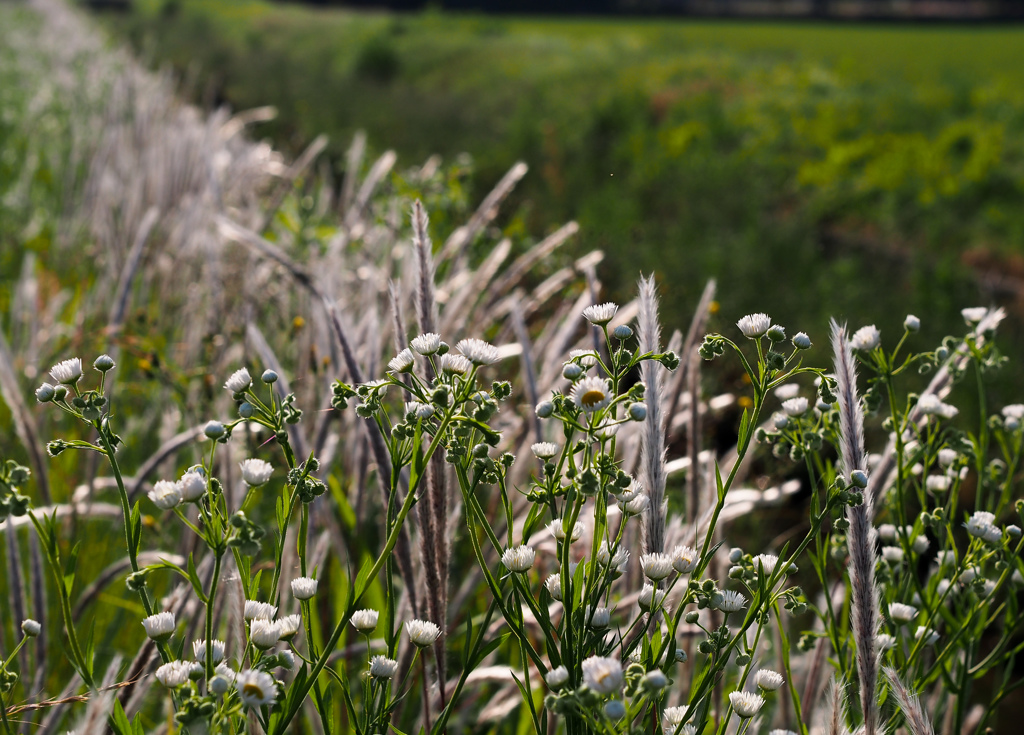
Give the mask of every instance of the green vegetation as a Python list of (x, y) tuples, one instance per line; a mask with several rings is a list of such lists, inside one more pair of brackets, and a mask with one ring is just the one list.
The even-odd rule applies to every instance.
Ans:
[(670, 307), (683, 307), (711, 274), (717, 276), (732, 310), (770, 308), (787, 319), (796, 316), (797, 303), (819, 303), (822, 311), (896, 327), (906, 306), (927, 313), (926, 329), (942, 321), (934, 337), (949, 331), (957, 304), (980, 299), (966, 262), (1006, 271), (1007, 258), (1024, 246), (1024, 92), (1024, 29), (892, 28), (755, 23), (539, 20), (428, 14), (397, 16), (245, 2), (138, 2), (136, 14), (115, 22), (155, 64), (170, 61), (206, 99), (224, 99), (237, 108), (274, 104), (281, 116), (263, 132), (296, 148), (325, 131), (339, 153), (355, 129), (367, 129), (372, 145), (394, 147), (407, 164), (433, 153), (473, 155), (481, 190), (519, 158), (533, 167), (517, 199), (527, 229), (574, 217), (583, 226), (580, 247), (601, 247), (610, 255), (605, 278), (624, 288), (639, 269), (656, 269), (671, 286)]

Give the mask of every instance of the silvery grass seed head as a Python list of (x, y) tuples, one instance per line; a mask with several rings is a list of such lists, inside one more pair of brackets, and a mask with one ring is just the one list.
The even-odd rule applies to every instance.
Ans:
[(898, 624), (910, 622), (917, 616), (917, 608), (903, 603), (894, 602), (889, 605), (889, 615), (892, 620)]
[(618, 305), (611, 302), (607, 302), (602, 304), (588, 306), (583, 310), (582, 315), (592, 324), (599, 326), (608, 324), (614, 317), (618, 309)]
[(52, 401), (56, 395), (56, 391), (53, 385), (44, 382), (35, 390), (35, 397), (39, 403), (46, 403)]
[(291, 580), (291, 586), (292, 594), (296, 599), (305, 601), (310, 599), (315, 596), (318, 588), (318, 580), (308, 577), (301, 577)]
[(158, 642), (162, 642), (168, 640), (173, 634), (175, 627), (175, 618), (172, 612), (166, 611), (147, 617), (142, 621), (148, 637)]
[(389, 658), (383, 655), (374, 655), (369, 662), (369, 672), (372, 677), (379, 679), (390, 679), (394, 677), (397, 671), (398, 665), (397, 661)]
[(257, 619), (270, 620), (277, 614), (277, 607), (264, 602), (253, 600), (246, 600), (244, 607), (244, 616), (245, 620), (249, 621)]
[(607, 380), (596, 377), (588, 377), (581, 380), (574, 385), (569, 397), (576, 406), (585, 413), (593, 413), (602, 409), (609, 405), (612, 399), (610, 384)]
[(158, 480), (147, 494), (151, 501), (160, 509), (167, 510), (178, 506), (182, 500), (182, 490), (179, 483), (165, 480)]
[[(206, 663), (207, 645), (207, 640), (197, 640), (193, 642), (193, 651), (195, 659), (202, 663)], [(223, 660), (225, 652), (225, 642), (218, 640), (213, 640), (211, 644), (212, 652), (212, 659), (214, 664), (220, 663)]]
[(785, 680), (783, 676), (778, 672), (768, 669), (760, 669), (755, 676), (755, 684), (761, 689), (767, 691), (774, 691), (780, 689)]
[(414, 351), (424, 356), (429, 356), (434, 354), (439, 350), (441, 342), (440, 335), (435, 333), (425, 333), (413, 339), (410, 344)]
[(610, 695), (621, 691), (624, 684), (624, 676), (621, 663), (618, 659), (598, 656), (590, 656), (582, 662), (581, 666), (583, 679), (583, 683), (592, 691), (600, 695)]
[(655, 552), (641, 555), (641, 565), (646, 576), (653, 581), (659, 581), (668, 577), (673, 572), (673, 560), (671, 556), (667, 554)]
[(190, 664), (183, 661), (174, 661), (161, 665), (155, 672), (155, 678), (165, 687), (169, 689), (174, 689), (183, 685), (189, 680)]
[(853, 335), (850, 340), (851, 349), (862, 351), (872, 351), (880, 345), (880, 333), (876, 326), (872, 324), (858, 329)]
[(371, 632), (377, 627), (379, 616), (378, 610), (368, 609), (363, 609), (354, 612), (351, 619), (352, 625), (359, 631), (365, 633)]
[(771, 319), (766, 313), (754, 313), (743, 317), (735, 324), (744, 336), (750, 339), (755, 339), (765, 335), (771, 326)]
[(242, 367), (231, 375), (224, 384), (224, 388), (234, 394), (241, 394), (248, 390), (252, 384), (251, 376), (246, 368)]
[(276, 624), (278, 628), (278, 632), (281, 640), (288, 641), (292, 639), (298, 632), (301, 626), (301, 615), (297, 614), (291, 614), (280, 619)]
[(524, 573), (530, 569), (534, 564), (536, 553), (532, 547), (524, 545), (517, 546), (506, 549), (503, 553), (501, 559), (503, 565), (512, 572), (517, 573)]
[(281, 631), (278, 622), (259, 618), (250, 621), (250, 639), (254, 646), (264, 651), (274, 647), (281, 638)]
[(82, 377), (83, 373), (81, 359), (76, 357), (59, 362), (50, 369), (49, 374), (57, 383), (64, 385), (73, 385)]
[(272, 705), (276, 698), (277, 693), (275, 681), (271, 675), (265, 672), (250, 669), (239, 673), (235, 683), (236, 689), (243, 704), (247, 707), (253, 708)]
[(549, 688), (553, 690), (558, 690), (568, 682), (569, 676), (569, 672), (565, 666), (561, 665), (550, 670), (545, 677), (545, 681)]
[(409, 637), (411, 642), (418, 647), (423, 648), (432, 645), (440, 635), (440, 630), (438, 626), (432, 622), (423, 620), (414, 619), (406, 622), (405, 625), (406, 632)]
[(256, 487), (267, 483), (273, 472), (273, 466), (264, 460), (256, 458), (250, 458), (241, 462), (239, 466), (241, 470), (243, 480), (249, 487)]
[(739, 717), (746, 719), (754, 717), (760, 710), (764, 704), (765, 700), (758, 694), (751, 692), (734, 691), (729, 694), (729, 700), (734, 710)]
[(22, 621), (21, 626), (21, 630), (26, 637), (36, 637), (40, 635), (42, 628), (40, 623), (33, 619), (29, 618)]
[(184, 502), (193, 502), (205, 496), (207, 488), (207, 482), (205, 476), (197, 470), (189, 470), (183, 474), (178, 484), (181, 493), (181, 497)]
[(483, 340), (472, 338), (460, 340), (456, 345), (456, 349), (472, 363), (481, 366), (490, 365), (496, 363), (500, 357), (497, 348)]
[(396, 373), (403, 373), (410, 372), (414, 365), (414, 357), (413, 353), (410, 349), (406, 348), (388, 362), (388, 371)]
[(699, 554), (695, 548), (684, 545), (678, 545), (672, 552), (672, 564), (674, 569), (681, 574), (690, 574), (695, 568), (699, 559)]

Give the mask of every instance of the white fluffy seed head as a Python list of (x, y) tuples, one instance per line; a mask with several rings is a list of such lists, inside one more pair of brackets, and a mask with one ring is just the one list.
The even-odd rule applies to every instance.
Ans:
[(768, 669), (760, 669), (755, 676), (755, 684), (761, 689), (767, 691), (774, 691), (779, 689), (785, 681), (783, 676), (778, 672)]
[(154, 483), (153, 489), (148, 492), (148, 496), (153, 503), (159, 508), (165, 510), (173, 508), (180, 504), (182, 500), (182, 490), (178, 483), (165, 480), (161, 480)]
[(242, 461), (239, 466), (241, 470), (243, 481), (251, 487), (259, 486), (265, 484), (270, 478), (273, 472), (273, 466), (264, 460), (256, 458), (252, 458)]
[(379, 611), (372, 609), (363, 609), (354, 612), (351, 619), (352, 625), (361, 632), (366, 633), (372, 632), (376, 628), (379, 618)]
[(529, 570), (534, 564), (536, 553), (532, 547), (524, 545), (508, 548), (503, 552), (501, 560), (503, 565), (512, 572), (519, 573), (523, 573)]
[(232, 374), (224, 384), (224, 388), (233, 393), (242, 393), (248, 389), (252, 383), (252, 379), (245, 366)]
[(308, 600), (315, 596), (318, 588), (318, 580), (307, 577), (300, 577), (292, 580), (291, 585), (292, 594), (296, 599), (303, 600)]
[(729, 695), (729, 699), (736, 714), (740, 717), (746, 719), (755, 716), (760, 710), (764, 704), (764, 698), (757, 694), (752, 692), (733, 691)]
[(437, 625), (429, 621), (415, 619), (406, 622), (405, 625), (406, 632), (413, 644), (419, 647), (426, 647), (432, 645), (440, 635), (440, 630)]

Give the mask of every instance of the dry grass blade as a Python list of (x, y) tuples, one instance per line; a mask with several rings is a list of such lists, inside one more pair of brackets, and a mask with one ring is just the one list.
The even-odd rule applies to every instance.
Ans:
[(256, 232), (263, 232), (268, 227), (288, 194), (293, 188), (296, 180), (305, 173), (327, 146), (329, 138), (325, 135), (319, 135), (314, 140), (293, 163), (284, 174), (281, 181), (277, 187), (268, 204)]
[(142, 491), (143, 487), (148, 480), (156, 471), (161, 464), (180, 450), (203, 436), (203, 425), (190, 428), (177, 434), (166, 441), (149, 457), (140, 465), (136, 474), (129, 484), (129, 496), (132, 500)]
[(155, 207), (150, 207), (143, 217), (138, 228), (134, 242), (121, 272), (115, 297), (112, 305), (109, 319), (108, 332), (109, 336), (116, 336), (124, 324), (124, 320), (133, 283), (141, 264), (146, 243), (159, 219), (159, 210)]
[[(73, 610), (74, 619), (79, 619), (89, 605), (93, 603), (106, 587), (123, 574), (131, 570), (131, 562), (125, 558), (111, 564), (97, 574), (93, 580), (80, 594)], [(185, 558), (180, 555), (162, 551), (148, 551), (138, 554), (139, 565), (144, 566), (158, 563), (165, 560), (182, 567), (185, 563)]]
[(43, 502), (48, 504), (52, 502), (49, 482), (48, 465), (40, 448), (42, 444), (39, 439), (35, 421), (23, 398), (14, 365), (14, 359), (5, 337), (0, 330), (0, 393), (11, 412), (16, 434), (26, 449), (35, 479), (36, 487)]
[(464, 249), (497, 214), (501, 204), (527, 172), (528, 168), (524, 162), (517, 162), (503, 177), (494, 188), (484, 199), (466, 224), (456, 229), (449, 237), (442, 248), (439, 260), (443, 262), (447, 262), (458, 257)]
[(283, 266), (297, 282), (319, 299), (325, 299), (324, 295), (316, 284), (314, 277), (305, 267), (295, 262), (280, 248), (257, 234), (223, 216), (218, 215), (216, 221), (220, 234), (226, 239), (234, 241), (253, 249)]
[(343, 213), (348, 211), (352, 204), (355, 194), (359, 168), (365, 155), (367, 138), (365, 132), (357, 131), (346, 154), (346, 169), (339, 201), (339, 212)]
[(489, 293), (493, 294), (488, 305), (488, 309), (507, 293), (518, 285), (524, 276), (540, 261), (554, 252), (579, 231), (579, 225), (574, 221), (570, 221), (516, 259), (494, 283)]
[(388, 150), (373, 165), (364, 180), (351, 206), (347, 211), (344, 220), (345, 226), (353, 231), (360, 222), (364, 211), (381, 181), (391, 170), (397, 160), (396, 152)]

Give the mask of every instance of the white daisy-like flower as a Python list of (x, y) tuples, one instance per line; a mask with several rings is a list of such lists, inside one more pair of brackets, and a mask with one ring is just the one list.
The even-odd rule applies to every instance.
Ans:
[(948, 467), (958, 460), (959, 454), (956, 450), (945, 448), (938, 451), (938, 460), (941, 467)]
[(276, 622), (280, 639), (287, 641), (292, 639), (298, 632), (301, 626), (302, 619), (300, 614), (293, 614), (284, 617)]
[(1011, 404), (1004, 407), (1001, 411), (1004, 417), (1020, 420), (1024, 419), (1024, 404)]
[(271, 620), (277, 613), (277, 607), (264, 602), (252, 600), (246, 600), (244, 607), (244, 616), (245, 620), (250, 621), (256, 619)]
[(919, 398), (917, 405), (918, 410), (925, 415), (933, 415), (948, 419), (955, 417), (960, 412), (957, 408), (949, 404), (943, 402), (939, 397), (932, 393), (927, 393)]
[(351, 618), (351, 622), (354, 627), (361, 632), (366, 633), (372, 632), (376, 628), (379, 618), (379, 611), (372, 609), (363, 609), (354, 612)]
[(174, 689), (183, 685), (189, 680), (190, 664), (184, 661), (174, 661), (161, 665), (155, 672), (155, 677), (165, 688)]
[[(207, 640), (197, 640), (193, 642), (193, 650), (195, 659), (202, 663), (206, 663), (207, 645)], [(211, 643), (213, 664), (217, 664), (223, 660), (225, 652), (225, 645), (224, 641), (214, 640)]]
[(739, 717), (746, 719), (755, 716), (763, 706), (765, 701), (760, 695), (750, 692), (733, 691), (729, 695), (730, 702), (734, 710)]
[(556, 444), (549, 442), (541, 442), (532, 444), (531, 449), (535, 456), (540, 459), (547, 460), (551, 459), (558, 454), (558, 447)]
[(773, 391), (774, 395), (781, 401), (785, 401), (797, 397), (801, 387), (795, 383), (791, 383), (780, 386)]
[(902, 603), (894, 602), (889, 605), (889, 615), (892, 620), (898, 623), (904, 623), (912, 621), (916, 616), (918, 611), (916, 607)]
[(222, 677), (231, 684), (235, 683), (238, 677), (238, 672), (234, 671), (229, 665), (223, 662), (216, 665), (215, 670), (216, 675)]
[(932, 474), (927, 477), (926, 482), (926, 487), (928, 491), (939, 492), (947, 490), (951, 487), (952, 480), (949, 476)]
[(600, 695), (609, 695), (621, 691), (624, 685), (624, 676), (621, 663), (618, 659), (598, 656), (590, 656), (582, 662), (581, 666), (584, 684), (592, 691)]
[(610, 623), (610, 616), (611, 612), (609, 608), (599, 606), (588, 609), (586, 618), (589, 622), (590, 627), (597, 630), (603, 629), (608, 627)]
[(476, 365), (490, 365), (496, 363), (500, 357), (497, 348), (483, 340), (472, 338), (460, 340), (455, 347), (472, 363)]
[(650, 503), (650, 498), (645, 494), (638, 494), (620, 506), (624, 512), (631, 515), (640, 515), (646, 511)]
[(145, 628), (148, 637), (156, 641), (161, 642), (170, 638), (174, 631), (175, 627), (175, 617), (173, 613), (169, 611), (165, 611), (145, 618), (142, 622)]
[(546, 578), (544, 583), (545, 587), (553, 599), (558, 601), (562, 601), (562, 592), (561, 577), (559, 573), (555, 573)]
[(390, 372), (403, 373), (410, 371), (414, 365), (414, 357), (413, 353), (410, 349), (406, 348), (388, 362), (388, 369)]
[(646, 576), (653, 581), (659, 581), (668, 577), (673, 572), (673, 559), (670, 555), (662, 553), (655, 552), (641, 555), (641, 565)]
[[(555, 539), (559, 541), (565, 540), (566, 536), (562, 519), (556, 519), (545, 526)], [(570, 542), (574, 542), (578, 540), (582, 537), (584, 530), (583, 524), (578, 520), (574, 525), (570, 538)]]
[(610, 384), (606, 379), (595, 377), (588, 377), (576, 382), (570, 394), (570, 398), (576, 406), (586, 413), (596, 412), (608, 406), (612, 399)]
[(410, 344), (412, 349), (416, 352), (422, 355), (427, 356), (435, 354), (440, 349), (441, 340), (440, 335), (435, 333), (425, 333), (413, 339)]
[(149, 498), (158, 508), (166, 510), (176, 507), (182, 500), (182, 495), (181, 488), (178, 483), (165, 480), (160, 480), (154, 483), (153, 489), (147, 493)]
[(372, 677), (380, 679), (390, 679), (394, 677), (397, 672), (398, 664), (396, 660), (387, 657), (383, 655), (376, 655), (371, 658), (369, 665), (369, 672)]
[(251, 487), (259, 486), (265, 484), (270, 478), (273, 472), (273, 466), (264, 460), (256, 458), (250, 458), (241, 462), (239, 466), (241, 470), (243, 481)]
[(995, 517), (992, 513), (984, 511), (976, 511), (964, 525), (967, 531), (970, 535), (984, 540), (993, 543), (1001, 539), (1002, 533), (994, 524)]
[(273, 677), (265, 671), (250, 670), (241, 671), (237, 676), (235, 684), (239, 697), (244, 705), (248, 707), (256, 707), (273, 705), (277, 695), (276, 683)]
[(683, 735), (691, 735), (697, 731), (690, 723), (683, 726), (682, 730), (678, 729), (685, 719), (688, 707), (682, 706), (665, 708), (662, 714), (662, 728), (665, 735), (676, 735), (678, 730)]
[(774, 691), (779, 689), (785, 681), (783, 676), (778, 672), (768, 669), (760, 669), (755, 676), (755, 684), (761, 689), (767, 691)]
[(422, 648), (432, 645), (440, 635), (440, 630), (438, 626), (432, 622), (423, 620), (414, 619), (406, 622), (405, 627), (407, 633), (412, 643), (417, 646)]
[(924, 645), (932, 645), (937, 642), (940, 636), (935, 630), (920, 625), (915, 632), (915, 639), (920, 640), (924, 639)]
[(769, 731), (768, 735), (799, 735), (795, 732), (787, 729), (774, 729)]
[(908, 314), (905, 319), (904, 323), (904, 327), (907, 331), (916, 332), (920, 330), (920, 318), (912, 314)]
[(930, 548), (930, 540), (924, 535), (917, 535), (912, 542), (912, 549), (917, 554), (923, 554)]
[(291, 588), (293, 596), (299, 600), (308, 600), (315, 596), (318, 588), (318, 580), (308, 577), (299, 577), (291, 581)]
[(684, 545), (678, 545), (672, 552), (672, 561), (673, 567), (679, 574), (690, 574), (695, 568), (699, 559), (699, 553), (695, 548)]
[(464, 356), (460, 354), (447, 353), (441, 357), (440, 366), (442, 372), (452, 375), (466, 375), (472, 368), (472, 363)]
[(197, 471), (189, 471), (184, 473), (179, 481), (179, 485), (183, 502), (193, 502), (201, 498), (206, 495), (207, 487), (207, 481), (203, 474)]
[(896, 642), (895, 637), (889, 634), (878, 634), (876, 637), (876, 645), (880, 651), (885, 651), (894, 648)]
[(590, 322), (595, 325), (604, 325), (610, 322), (614, 317), (619, 307), (616, 303), (608, 302), (603, 304), (587, 306), (581, 314)]
[(255, 619), (250, 622), (250, 639), (254, 646), (262, 650), (268, 650), (276, 645), (281, 638), (281, 631), (278, 622), (264, 619)]
[(884, 546), (882, 549), (882, 556), (885, 561), (891, 564), (901, 564), (904, 560), (904, 553), (902, 548), (894, 546)]
[(49, 375), (59, 384), (70, 385), (76, 383), (81, 378), (83, 373), (81, 359), (76, 357), (62, 361), (50, 368)]
[(743, 317), (735, 324), (745, 337), (753, 339), (763, 336), (771, 326), (771, 319), (766, 313), (754, 313)]
[(638, 604), (641, 610), (648, 612), (663, 605), (668, 592), (664, 590), (656, 590), (651, 584), (644, 584), (638, 597)]
[(895, 525), (886, 523), (879, 526), (878, 531), (879, 538), (886, 543), (894, 543), (897, 537), (897, 529)]
[(570, 358), (585, 368), (589, 368), (595, 366), (598, 360), (598, 356), (594, 350), (582, 349), (574, 349), (569, 352)]
[(965, 568), (960, 574), (959, 581), (965, 585), (971, 583), (978, 577), (978, 568), (974, 566)]
[(557, 690), (567, 683), (569, 678), (569, 673), (566, 667), (561, 665), (550, 670), (545, 677), (545, 681), (550, 689)]
[(243, 367), (233, 373), (224, 384), (224, 388), (233, 393), (242, 393), (248, 389), (252, 385), (252, 380), (250, 375), (245, 367)]
[(746, 603), (746, 598), (739, 592), (731, 590), (725, 590), (714, 593), (711, 598), (711, 604), (714, 608), (727, 613), (737, 612), (743, 609)]
[(969, 307), (961, 310), (961, 314), (966, 324), (973, 327), (979, 323), (985, 317), (988, 312), (987, 307)]
[(789, 416), (794, 417), (800, 416), (807, 412), (809, 405), (808, 399), (804, 397), (797, 397), (786, 400), (782, 404), (783, 411)]
[(853, 335), (850, 340), (851, 347), (855, 350), (868, 351), (875, 349), (880, 345), (880, 333), (875, 325), (868, 325), (857, 330)]
[(767, 577), (772, 575), (779, 560), (778, 556), (771, 554), (759, 554), (753, 558), (753, 565), (755, 569), (763, 570), (763, 574)]
[(507, 548), (503, 553), (501, 559), (503, 565), (512, 572), (519, 573), (524, 573), (530, 569), (534, 564), (536, 553), (532, 547), (524, 545)]

